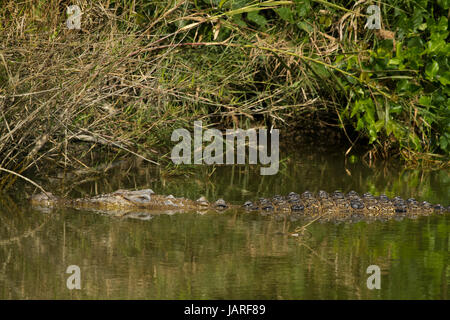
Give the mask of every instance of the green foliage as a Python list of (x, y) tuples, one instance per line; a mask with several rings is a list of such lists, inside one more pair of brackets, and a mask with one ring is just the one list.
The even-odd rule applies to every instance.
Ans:
[[(391, 4), (381, 4), (382, 20), (382, 27), (395, 33), (395, 39), (384, 39), (371, 30), (363, 29), (357, 31), (357, 37), (363, 39), (359, 41), (345, 41), (340, 51), (331, 56), (324, 56), (316, 53), (314, 48), (305, 47), (316, 59), (326, 64), (319, 64), (309, 61), (309, 76), (319, 83), (318, 93), (325, 97), (334, 96), (341, 102), (338, 113), (345, 126), (351, 125), (369, 139), (370, 144), (382, 146), (387, 143), (395, 149), (426, 153), (440, 153), (446, 155), (450, 154), (450, 124), (449, 95), (450, 73), (448, 58), (450, 50), (448, 24), (449, 1), (422, 0), (414, 2), (403, 0), (398, 0)], [(318, 31), (337, 37), (335, 30), (344, 14), (353, 14), (346, 1), (296, 0), (287, 3), (283, 1), (216, 1), (202, 0), (203, 5), (212, 8), (212, 12), (218, 14), (225, 13), (236, 25), (264, 32), (277, 36), (286, 30), (294, 43), (308, 43), (310, 35)], [(361, 25), (365, 24), (366, 16), (356, 20)], [(366, 7), (362, 6), (360, 11), (365, 12)], [(344, 32), (350, 32), (348, 24)]]
[[(450, 154), (450, 114), (449, 87), (450, 81), (449, 56), (450, 50), (448, 24), (448, 16), (449, 1), (434, 1), (422, 0), (414, 4), (408, 1), (398, 1), (392, 6), (382, 6), (383, 25), (396, 33), (395, 40), (375, 36), (372, 31), (367, 30), (360, 31), (360, 36), (366, 36), (369, 47), (364, 53), (364, 43), (353, 42), (341, 51), (346, 55), (335, 55), (331, 64), (339, 69), (331, 70), (338, 79), (341, 89), (340, 99), (346, 98), (348, 104), (342, 103), (343, 107), (338, 110), (346, 121), (369, 138), (370, 143), (382, 145), (384, 141), (395, 141), (399, 148), (417, 152)], [(268, 11), (253, 11), (247, 14), (246, 21), (252, 22), (255, 28), (265, 31), (269, 25), (275, 26), (273, 33), (279, 32), (276, 26), (291, 27), (293, 38), (299, 42), (305, 33), (309, 36), (315, 29), (326, 33), (344, 14), (345, 1), (330, 2), (322, 1), (297, 0), (292, 4), (274, 8), (277, 17), (272, 17)], [(323, 65), (311, 63), (313, 74), (321, 82), (329, 76)], [(326, 95), (336, 95), (335, 89), (333, 85), (331, 90), (324, 89)], [(331, 58), (318, 56), (326, 62)], [(347, 55), (345, 51), (352, 51), (357, 53)], [(240, 1), (241, 6), (250, 4)], [(349, 73), (352, 77), (342, 71)]]
[[(431, 158), (446, 161), (450, 153), (449, 62), (448, 0), (395, 0), (389, 3), (313, 0), (272, 1), (268, 0), (201, 0), (189, 1), (99, 0), (96, 6), (85, 0), (80, 2), (83, 12), (82, 29), (78, 34), (65, 29), (65, 5), (61, 0), (15, 2), (10, 0), (0, 10), (3, 49), (0, 64), (0, 96), (6, 97), (0, 134), (5, 137), (0, 143), (2, 167), (13, 168), (32, 151), (36, 137), (50, 135), (60, 151), (65, 136), (57, 134), (68, 129), (74, 132), (89, 130), (114, 141), (127, 141), (134, 151), (157, 148), (164, 153), (169, 152), (170, 131), (181, 126), (187, 127), (195, 118), (227, 127), (236, 126), (246, 128), (257, 125), (289, 126), (289, 130), (299, 123), (314, 127), (316, 120), (343, 128), (360, 143), (369, 142), (370, 146), (385, 156), (401, 153), (405, 159)], [(382, 31), (365, 29), (367, 6), (371, 4), (381, 5)], [(12, 145), (10, 139), (21, 142)], [(37, 110), (33, 118), (27, 116)], [(56, 90), (63, 85), (66, 90)]]
[[(411, 148), (416, 151), (437, 151), (437, 146), (443, 152), (448, 154), (450, 150), (448, 138), (450, 131), (449, 95), (450, 71), (448, 61), (450, 46), (447, 42), (449, 34), (448, 30), (447, 7), (438, 5), (433, 1), (420, 1), (420, 6), (415, 6), (412, 12), (395, 12), (387, 18), (392, 19), (392, 24), (397, 30), (398, 39), (394, 49), (392, 41), (375, 41), (369, 61), (362, 67), (371, 75), (370, 80), (382, 86), (395, 97), (390, 100), (383, 100), (375, 99), (378, 108), (387, 111), (380, 117), (364, 121), (372, 142), (377, 139), (378, 128), (377, 123), (383, 129), (382, 133), (389, 136), (391, 132), (403, 147)], [(356, 113), (371, 113), (373, 109), (371, 103), (365, 103), (366, 108), (360, 107), (365, 98), (371, 94), (365, 88), (361, 88), (364, 92), (354, 98), (352, 115)], [(352, 65), (350, 69), (355, 70), (360, 66)], [(419, 136), (427, 138), (419, 140)]]

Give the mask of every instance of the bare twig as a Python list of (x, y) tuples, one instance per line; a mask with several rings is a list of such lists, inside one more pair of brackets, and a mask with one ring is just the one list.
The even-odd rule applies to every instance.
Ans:
[(17, 176), (32, 184), (41, 190), (46, 196), (50, 196), (40, 185), (28, 178), (20, 174), (10, 170), (0, 167), (0, 171), (3, 171)]

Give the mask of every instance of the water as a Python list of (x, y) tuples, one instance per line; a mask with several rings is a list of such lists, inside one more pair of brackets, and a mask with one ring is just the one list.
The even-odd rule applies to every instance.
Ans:
[[(156, 216), (148, 221), (112, 218), (93, 213), (67, 209), (44, 213), (30, 208), (26, 202), (17, 200), (23, 192), (29, 192), (33, 189), (25, 184), (15, 196), (3, 195), (0, 199), (0, 299), (7, 299), (214, 299), (448, 299), (450, 279), (449, 254), (450, 215), (425, 217), (413, 220), (348, 224), (314, 223), (308, 227), (309, 234), (301, 239), (282, 235), (307, 222), (252, 213), (200, 214), (194, 213)], [(204, 195), (210, 199), (221, 197), (233, 202), (295, 191), (335, 190), (394, 194), (449, 205), (450, 178), (447, 171), (408, 170), (391, 164), (379, 164), (370, 168), (360, 157), (345, 161), (341, 150), (325, 152), (311, 148), (290, 154), (283, 159), (278, 176), (260, 177), (258, 168), (244, 166), (212, 168), (203, 166), (193, 175), (167, 179), (151, 168), (141, 165), (130, 169), (126, 163), (98, 178), (87, 173), (85, 183), (74, 184), (69, 178), (40, 180), (47, 189), (70, 196), (92, 195), (122, 188), (151, 188), (158, 192), (194, 198)], [(366, 285), (368, 266), (376, 264), (381, 268), (381, 290), (369, 290)], [(81, 290), (67, 290), (68, 265), (78, 265), (81, 271)]]

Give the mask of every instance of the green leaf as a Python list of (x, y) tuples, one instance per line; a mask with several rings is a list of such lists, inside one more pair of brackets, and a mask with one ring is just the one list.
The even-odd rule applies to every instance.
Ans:
[(219, 5), (220, 10), (225, 3), (226, 2), (230, 0), (221, 0), (219, 4)]
[(427, 65), (425, 72), (426, 74), (431, 80), (434, 79), (435, 76), (439, 70), (439, 64), (435, 61), (433, 60), (432, 62)]
[(431, 97), (427, 96), (421, 96), (419, 100), (419, 104), (429, 107), (431, 107), (432, 106), (431, 101), (432, 100)]
[(447, 148), (449, 143), (446, 137), (444, 136), (445, 135), (441, 136), (439, 140), (439, 144), (441, 148), (441, 149), (445, 151)]
[(310, 0), (296, 0), (296, 10), (299, 17), (303, 17), (307, 15), (309, 12), (311, 8)]
[(389, 60), (388, 65), (399, 65), (402, 61), (402, 59), (398, 58), (393, 58)]
[(362, 119), (360, 117), (357, 122), (357, 125), (356, 130), (359, 131), (363, 128), (364, 128), (364, 123)]
[(443, 16), (441, 16), (439, 21), (437, 25), (438, 30), (442, 31), (446, 31), (448, 28), (448, 21), (447, 17)]
[(450, 83), (450, 71), (445, 71), (445, 72), (439, 75), (438, 79), (441, 84), (445, 86), (449, 85)]
[(399, 92), (401, 92), (408, 91), (408, 90), (410, 86), (410, 82), (408, 80), (404, 79), (401, 80), (397, 82), (397, 86), (396, 90)]
[(319, 23), (323, 25), (327, 28), (329, 28), (331, 26), (332, 22), (331, 18), (328, 16), (324, 15), (319, 18)]
[(319, 76), (323, 78), (330, 77), (330, 75), (327, 69), (327, 68), (320, 64), (312, 64), (311, 67)]
[(313, 27), (307, 23), (303, 21), (300, 21), (296, 24), (298, 28), (302, 30), (307, 32), (309, 34), (313, 31)]
[(275, 10), (280, 17), (284, 20), (290, 23), (293, 23), (294, 21), (292, 10), (286, 7), (276, 8)]
[(385, 124), (383, 119), (378, 120), (375, 124), (375, 128), (376, 132), (378, 132), (384, 127), (384, 123)]
[(233, 22), (237, 24), (239, 26), (244, 28), (248, 26), (247, 25), (246, 23), (242, 18), (242, 14), (238, 14), (233, 16), (232, 17)]
[(418, 28), (419, 30), (423, 31), (427, 29), (427, 23), (425, 23), (421, 24)]
[(370, 143), (372, 143), (377, 139), (377, 135), (376, 131), (372, 128), (369, 129)]
[(440, 51), (440, 49), (444, 49), (446, 45), (446, 44), (445, 40), (441, 39), (433, 39), (427, 42), (427, 51), (428, 53), (432, 53)]
[(372, 112), (367, 111), (364, 115), (363, 118), (367, 124), (371, 125), (369, 126), (374, 126), (375, 124), (375, 122), (374, 117)]
[(258, 25), (258, 26), (263, 28), (266, 26), (267, 22), (266, 18), (258, 13), (258, 11), (252, 11), (247, 14), (247, 19), (252, 22), (253, 22)]

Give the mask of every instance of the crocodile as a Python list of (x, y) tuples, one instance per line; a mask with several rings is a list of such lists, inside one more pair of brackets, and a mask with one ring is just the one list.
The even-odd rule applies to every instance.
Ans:
[(72, 199), (61, 198), (47, 192), (31, 195), (31, 204), (39, 208), (58, 208), (62, 207), (95, 211), (114, 216), (143, 219), (151, 219), (153, 215), (164, 213), (196, 212), (205, 213), (211, 211), (222, 212), (232, 210), (237, 210), (243, 212), (258, 212), (264, 214), (286, 214), (298, 217), (302, 216), (315, 219), (334, 220), (347, 220), (358, 221), (364, 219), (384, 219), (409, 217), (413, 218), (425, 215), (449, 213), (450, 206), (445, 207), (440, 204), (432, 204), (426, 201), (420, 202), (412, 198), (405, 200), (398, 196), (391, 198), (385, 195), (374, 196), (370, 193), (364, 193), (361, 197), (356, 191), (351, 191), (345, 194), (339, 190), (331, 193), (322, 190), (315, 194), (307, 190), (301, 194), (292, 192), (284, 196), (276, 195), (271, 198), (262, 198), (246, 201), (242, 204), (231, 204), (222, 199), (211, 202), (204, 197), (195, 200), (169, 195), (163, 195), (157, 194), (150, 189), (134, 190), (120, 190), (114, 192), (91, 197)]

